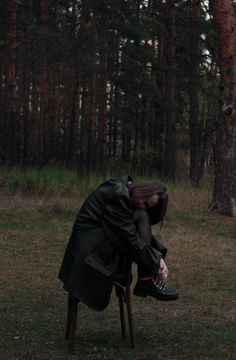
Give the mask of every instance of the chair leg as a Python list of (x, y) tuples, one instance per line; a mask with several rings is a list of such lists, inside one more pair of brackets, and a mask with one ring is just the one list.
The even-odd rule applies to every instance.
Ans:
[(66, 335), (67, 336), (65, 336), (68, 341), (69, 348), (69, 352), (72, 353), (74, 352), (74, 348), (76, 336), (77, 319), (78, 301), (73, 295), (69, 294), (68, 297), (68, 307)]
[(65, 340), (68, 340), (70, 331), (71, 323), (71, 307), (72, 297), (69, 293), (68, 295), (68, 299), (67, 312), (67, 320), (66, 329), (65, 336)]
[(119, 296), (118, 294), (119, 300), (120, 317), (121, 326), (122, 338), (125, 339), (126, 337), (126, 326), (125, 322), (124, 307), (124, 294), (123, 292), (124, 290), (120, 288), (119, 291)]
[(134, 341), (134, 336), (133, 319), (132, 312), (131, 299), (130, 282), (128, 282), (128, 283), (125, 290), (127, 311), (130, 336), (132, 348), (136, 347), (135, 346)]

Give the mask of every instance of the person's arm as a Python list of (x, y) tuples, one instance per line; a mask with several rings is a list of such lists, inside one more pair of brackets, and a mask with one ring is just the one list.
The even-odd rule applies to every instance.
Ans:
[(107, 204), (106, 208), (103, 215), (103, 226), (106, 233), (115, 246), (120, 246), (121, 249), (125, 249), (127, 253), (131, 255), (135, 262), (136, 261), (141, 260), (150, 268), (153, 273), (158, 274), (160, 263), (162, 256), (161, 252), (156, 249), (142, 239), (137, 232), (137, 229), (132, 219), (132, 212), (129, 206), (129, 199), (121, 195), (122, 196), (118, 196)]
[(165, 259), (168, 250), (167, 249), (157, 238), (152, 235), (152, 240), (151, 245), (156, 249), (162, 253), (162, 258)]

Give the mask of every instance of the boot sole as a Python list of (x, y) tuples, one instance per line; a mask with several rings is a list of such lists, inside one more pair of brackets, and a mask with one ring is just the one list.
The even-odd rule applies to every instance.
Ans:
[(142, 293), (138, 293), (134, 292), (133, 294), (136, 296), (142, 297), (146, 298), (144, 297), (150, 296), (160, 301), (169, 301), (176, 300), (180, 297), (179, 296), (178, 294), (174, 295), (171, 297), (159, 297), (152, 295), (154, 294)]

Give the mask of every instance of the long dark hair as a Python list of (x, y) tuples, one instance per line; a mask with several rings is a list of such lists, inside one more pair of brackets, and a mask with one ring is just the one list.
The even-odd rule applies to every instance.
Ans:
[(149, 216), (151, 226), (152, 225), (160, 223), (162, 225), (167, 210), (168, 202), (168, 198), (167, 189), (162, 183), (155, 181), (143, 181), (136, 183), (132, 183), (129, 188), (130, 188), (130, 195), (133, 206), (135, 208), (137, 204), (141, 201), (145, 201), (154, 194), (158, 194), (159, 200), (156, 206), (152, 208), (147, 209)]

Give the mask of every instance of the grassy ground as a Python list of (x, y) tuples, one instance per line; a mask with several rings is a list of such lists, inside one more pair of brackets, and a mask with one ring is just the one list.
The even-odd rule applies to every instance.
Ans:
[(79, 316), (75, 355), (70, 357), (64, 338), (67, 298), (57, 277), (59, 268), (75, 215), (82, 201), (78, 198), (58, 197), (42, 197), (0, 196), (0, 304), (1, 308), (0, 345), (0, 359), (4, 360), (95, 359), (185, 360), (198, 359), (224, 360), (235, 359), (235, 277), (236, 273), (235, 250), (236, 229), (235, 220), (207, 212), (208, 194), (206, 190), (193, 191), (189, 188), (171, 188), (170, 210), (160, 235), (155, 227), (154, 232), (169, 248), (167, 263), (170, 271), (169, 284), (177, 287), (181, 297), (177, 302), (163, 303), (150, 299), (132, 298), (134, 317), (136, 348), (132, 351), (128, 338), (125, 342), (121, 340), (117, 299), (113, 293), (109, 307), (103, 312), (95, 312), (82, 305), (79, 306)]

